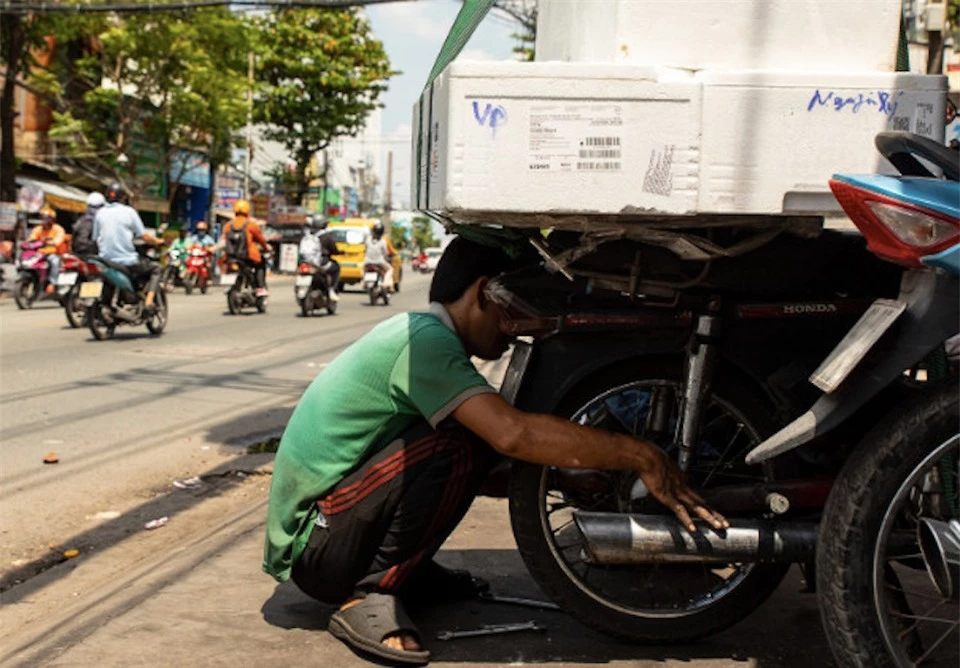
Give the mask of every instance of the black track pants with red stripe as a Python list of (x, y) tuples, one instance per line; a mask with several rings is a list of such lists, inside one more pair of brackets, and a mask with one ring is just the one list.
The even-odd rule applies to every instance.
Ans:
[(428, 563), (465, 514), (486, 476), (499, 457), (490, 446), (463, 428), (443, 428), (438, 431), (423, 423), (409, 430), (342, 481), (318, 503), (321, 515), (307, 546), (292, 571), (292, 579), (303, 592), (323, 602), (337, 603), (375, 591), (402, 595), (404, 586), (419, 566)]

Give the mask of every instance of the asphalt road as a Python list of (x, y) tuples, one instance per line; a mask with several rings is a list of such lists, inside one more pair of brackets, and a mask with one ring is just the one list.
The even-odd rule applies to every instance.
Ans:
[[(45, 301), (29, 311), (19, 311), (8, 296), (0, 304), (0, 431), (2, 435), (0, 479), (0, 577), (27, 568), (66, 540), (170, 488), (172, 481), (201, 474), (244, 454), (249, 444), (281, 430), (301, 393), (328, 361), (378, 322), (394, 314), (425, 306), (429, 277), (407, 271), (402, 291), (386, 306), (370, 307), (365, 294), (355, 291), (344, 294), (336, 316), (301, 317), (293, 295), (292, 278), (273, 279), (268, 313), (229, 316), (222, 288), (212, 288), (208, 294), (187, 296), (179, 289), (170, 296), (170, 323), (161, 337), (150, 336), (145, 328), (118, 327), (115, 340), (95, 341), (86, 329), (70, 329), (60, 307)], [(43, 457), (52, 450), (60, 457), (58, 464), (43, 464)]]

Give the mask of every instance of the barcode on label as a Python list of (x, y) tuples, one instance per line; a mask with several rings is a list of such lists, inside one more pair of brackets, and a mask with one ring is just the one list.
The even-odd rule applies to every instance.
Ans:
[(621, 158), (621, 149), (593, 149), (587, 150), (582, 149), (578, 152), (581, 159), (588, 158), (618, 159)]
[(909, 117), (894, 117), (892, 123), (894, 131), (910, 131), (910, 121)]
[(589, 146), (621, 146), (620, 137), (586, 137), (584, 141), (584, 145)]
[(577, 162), (577, 170), (592, 171), (617, 171), (621, 169), (621, 162)]

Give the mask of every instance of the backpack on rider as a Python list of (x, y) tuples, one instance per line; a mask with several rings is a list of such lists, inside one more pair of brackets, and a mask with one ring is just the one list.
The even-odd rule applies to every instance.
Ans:
[(229, 260), (234, 261), (245, 260), (248, 258), (247, 237), (247, 226), (250, 220), (246, 220), (238, 229), (231, 224), (229, 225), (225, 240), (225, 252)]

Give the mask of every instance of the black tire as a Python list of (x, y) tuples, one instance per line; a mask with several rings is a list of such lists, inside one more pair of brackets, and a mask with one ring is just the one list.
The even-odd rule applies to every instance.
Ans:
[(186, 295), (191, 295), (196, 283), (197, 278), (196, 274), (192, 273), (187, 273), (183, 281), (184, 288)]
[(328, 315), (333, 315), (336, 313), (337, 307), (338, 302), (328, 299), (327, 301), (326, 308)]
[(384, 306), (388, 306), (390, 301), (390, 295), (388, 291), (387, 290), (383, 290), (381, 294), (381, 298), (383, 302)]
[(368, 292), (369, 300), (371, 306), (375, 306), (377, 301), (377, 295), (376, 288), (370, 288)]
[(14, 298), (17, 305), (20, 310), (27, 310), (32, 308), (38, 294), (38, 289), (36, 283), (31, 280), (21, 280), (16, 283), (14, 291)]
[(147, 328), (152, 335), (160, 335), (163, 331), (168, 321), (168, 304), (165, 292), (161, 288), (157, 293), (155, 298), (156, 312), (146, 322)]
[(266, 299), (265, 297), (256, 297), (256, 307), (258, 312), (262, 314), (266, 312), (267, 308)]
[(79, 296), (79, 289), (80, 283), (76, 283), (70, 290), (64, 298), (64, 308), (67, 320), (72, 328), (80, 328), (87, 325), (87, 310)]
[[(834, 485), (823, 515), (817, 552), (816, 579), (823, 627), (839, 667), (882, 668), (904, 665), (891, 655), (884, 640), (880, 618), (875, 603), (874, 555), (884, 515), (907, 478), (936, 448), (958, 434), (958, 397), (956, 384), (929, 391), (880, 421), (863, 439), (845, 464)], [(941, 645), (941, 653), (947, 652), (947, 665), (956, 665), (956, 641)]]
[(236, 287), (231, 287), (227, 294), (227, 302), (229, 313), (232, 315), (238, 315), (241, 311), (240, 299)]
[(201, 278), (199, 281), (199, 287), (200, 291), (203, 295), (207, 294), (209, 280), (206, 278)]
[[(540, 514), (544, 503), (541, 482), (546, 474), (546, 466), (515, 462), (511, 471), (510, 490), (510, 513), (514, 536), (523, 559), (530, 573), (545, 593), (582, 623), (608, 635), (631, 642), (676, 643), (716, 633), (740, 621), (764, 602), (777, 587), (789, 569), (789, 564), (754, 564), (731, 591), (694, 611), (665, 614), (630, 612), (612, 605), (585, 591), (555, 556), (553, 541), (547, 538), (548, 524)], [(637, 381), (661, 379), (676, 384), (681, 377), (682, 362), (642, 359), (599, 371), (578, 384), (561, 402), (554, 414), (569, 418), (593, 399), (612, 389)], [(759, 439), (775, 432), (769, 405), (742, 384), (736, 384), (722, 369), (716, 373), (712, 395), (735, 407)]]
[(93, 304), (89, 307), (87, 318), (88, 326), (94, 338), (100, 341), (111, 339), (115, 333), (116, 324), (108, 324), (104, 321), (102, 312), (103, 308), (100, 300), (95, 300)]
[(300, 300), (301, 311), (302, 317), (311, 317), (313, 310), (313, 304), (311, 298), (307, 295), (304, 299)]

